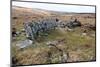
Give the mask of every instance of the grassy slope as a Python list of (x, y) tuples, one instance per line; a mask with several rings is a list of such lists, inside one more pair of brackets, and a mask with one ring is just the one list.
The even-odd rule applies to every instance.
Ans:
[[(57, 40), (59, 39), (63, 39), (64, 37), (65, 41), (65, 42), (60, 44), (60, 45), (56, 46), (63, 50), (65, 54), (69, 53), (69, 55), (68, 62), (79, 61), (86, 61), (95, 60), (95, 37), (91, 37), (91, 33), (95, 33), (95, 31), (89, 31), (89, 35), (85, 36), (81, 36), (82, 32), (82, 29), (78, 28), (75, 28), (75, 31), (71, 32), (64, 31), (58, 30), (54, 31), (50, 31), (49, 35), (47, 36), (43, 36), (37, 39), (37, 42), (28, 47), (23, 50), (19, 50), (18, 47), (15, 46), (18, 42), (26, 39), (25, 35), (21, 35), (17, 36), (15, 40), (13, 41), (12, 42), (12, 56), (16, 56), (14, 57), (18, 60), (16, 64), (27, 65), (28, 64), (38, 64), (55, 63), (59, 63), (58, 56), (59, 58), (60, 52), (58, 50), (53, 47), (49, 48), (46, 44), (46, 42), (51, 41)], [(27, 13), (26, 14), (27, 10), (26, 9), (25, 13), (18, 11), (15, 12), (11, 15), (14, 16), (18, 15), (17, 19), (12, 19), (12, 27), (15, 27), (18, 31), (22, 31), (20, 30), (23, 29), (23, 21), (24, 23), (26, 19), (25, 18), (25, 17), (29, 18), (26, 20), (36, 20), (42, 17), (45, 17), (43, 16), (38, 15)], [(79, 21), (81, 21), (82, 24), (86, 23), (93, 24), (95, 23), (95, 18), (85, 18), (80, 16), (82, 16), (81, 14), (78, 16), (74, 16), (77, 17)], [(71, 17), (66, 15), (62, 16), (55, 16), (57, 17), (64, 21), (69, 21)], [(48, 56), (48, 52), (51, 52), (52, 56), (51, 61), (50, 63)], [(87, 16), (89, 15), (84, 15)], [(28, 15), (30, 16), (27, 16)]]
[[(12, 51), (14, 56), (15, 54), (16, 58), (17, 60), (18, 58), (18, 63), (16, 64), (39, 64), (54, 63), (59, 63), (58, 59), (56, 59), (60, 56), (60, 52), (56, 49), (54, 47), (50, 48), (45, 44), (49, 41), (51, 41), (59, 39), (63, 39), (64, 37), (65, 41), (65, 42), (57, 46), (59, 48), (63, 50), (66, 54), (69, 53), (69, 54), (68, 62), (79, 61), (87, 61), (94, 60), (95, 58), (95, 38), (88, 35), (86, 36), (81, 36), (80, 29), (78, 28), (76, 28), (75, 31), (71, 32), (66, 32), (68, 31), (62, 32), (58, 30), (54, 31), (50, 31), (48, 36), (44, 36), (37, 39), (39, 40), (34, 44), (26, 48), (22, 51), (17, 48), (14, 46), (16, 42), (17, 42), (25, 38), (25, 36), (17, 37), (17, 41), (13, 42), (12, 46), (13, 45)], [(51, 52), (53, 56), (52, 55), (52, 60), (50, 63), (48, 60), (48, 52)]]

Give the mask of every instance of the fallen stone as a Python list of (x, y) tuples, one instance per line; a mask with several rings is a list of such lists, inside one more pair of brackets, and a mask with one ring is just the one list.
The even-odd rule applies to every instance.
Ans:
[(22, 48), (24, 48), (28, 46), (32, 45), (33, 41), (31, 40), (27, 40), (29, 39), (22, 41), (19, 43), (15, 45), (17, 46), (21, 49)]

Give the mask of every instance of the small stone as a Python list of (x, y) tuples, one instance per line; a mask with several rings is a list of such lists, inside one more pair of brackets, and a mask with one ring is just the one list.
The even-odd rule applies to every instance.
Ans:
[(88, 34), (86, 33), (82, 33), (82, 36), (86, 36)]

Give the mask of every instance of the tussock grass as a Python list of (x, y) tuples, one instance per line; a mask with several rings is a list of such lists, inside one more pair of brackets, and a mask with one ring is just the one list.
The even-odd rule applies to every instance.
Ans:
[[(74, 31), (70, 32), (62, 30), (64, 29), (60, 30), (58, 29), (49, 31), (48, 33), (42, 33), (43, 36), (37, 38), (35, 43), (21, 50), (20, 51), (19, 47), (15, 47), (17, 46), (15, 45), (21, 41), (26, 39), (26, 35), (22, 35), (22, 34), (17, 36), (14, 40), (12, 40), (11, 48), (12, 58), (13, 56), (16, 61), (14, 64), (19, 65), (23, 65), (36, 64), (40, 64), (57, 63), (61, 63), (61, 60), (60, 62), (59, 57), (61, 57), (61, 52), (54, 47), (48, 47), (48, 45), (46, 43), (49, 41), (53, 41), (61, 39), (65, 39), (66, 40), (62, 43), (60, 43), (56, 46), (60, 49), (63, 50), (64, 53), (67, 54), (68, 54), (68, 58), (67, 62), (85, 61), (87, 61), (95, 60), (96, 59), (95, 54), (95, 37), (91, 36), (91, 34), (95, 34), (95, 31), (92, 31), (88, 30), (88, 34), (84, 36), (82, 36), (82, 34), (84, 30), (80, 27), (76, 28), (75, 27)], [(34, 12), (30, 13), (32, 12), (27, 12), (27, 9), (26, 9), (23, 14), (23, 9), (22, 11), (18, 10), (14, 10), (16, 9), (12, 10), (13, 13), (11, 14), (15, 17), (18, 17), (15, 19), (12, 18), (12, 28), (14, 27), (19, 31), (24, 28), (23, 24), (25, 21), (27, 17), (27, 20), (32, 21), (32, 20), (36, 21), (40, 19), (47, 18), (48, 15), (42, 15), (34, 14)], [(89, 16), (88, 14), (69, 14), (73, 16), (70, 16), (66, 15), (68, 14), (60, 15), (59, 14), (57, 15), (53, 14), (53, 16), (54, 16), (67, 23), (68, 22), (69, 22), (71, 17), (74, 16), (75, 17), (83, 24), (87, 23), (91, 24), (95, 24), (95, 18), (83, 18)], [(92, 17), (92, 14), (91, 15)]]
[[(45, 44), (49, 41), (52, 41), (64, 38), (65, 39), (64, 43), (62, 43), (56, 46), (60, 49), (64, 51), (63, 52), (67, 54), (68, 53), (69, 55), (68, 62), (79, 61), (88, 61), (95, 60), (95, 37), (91, 37), (87, 35), (85, 36), (81, 36), (81, 33), (79, 28), (76, 28), (75, 31), (72, 32), (68, 32), (66, 31), (63, 33), (57, 29), (58, 30), (54, 30), (50, 31), (48, 35), (47, 36), (43, 36), (39, 37), (39, 41), (40, 39), (39, 43), (38, 41), (30, 46), (25, 48), (26, 49), (20, 50), (17, 49), (19, 48), (15, 46), (16, 43), (21, 40), (25, 39), (25, 36), (19, 37), (21, 36), (17, 37), (17, 40), (12, 43), (12, 52), (13, 56), (15, 56), (18, 61), (16, 64), (26, 65), (31, 64), (40, 64), (55, 63), (61, 63), (61, 61), (59, 61), (59, 57), (61, 56), (61, 52), (58, 51), (55, 47), (49, 48), (47, 44)], [(51, 53), (51, 56), (49, 57), (48, 53)]]

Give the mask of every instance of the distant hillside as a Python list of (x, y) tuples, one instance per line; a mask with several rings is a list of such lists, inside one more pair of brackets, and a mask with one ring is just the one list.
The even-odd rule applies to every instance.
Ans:
[(52, 11), (43, 9), (33, 8), (29, 8), (16, 6), (12, 6), (12, 23), (14, 26), (18, 25), (20, 26), (18, 27), (23, 27), (19, 25), (24, 25), (22, 24), (27, 21), (29, 22), (34, 21), (38, 21), (42, 19), (51, 18), (55, 18), (53, 17), (58, 18), (63, 22), (65, 22), (70, 21), (71, 17), (77, 18), (77, 19), (83, 23), (90, 23), (90, 22), (94, 24), (95, 22), (95, 13), (80, 13), (68, 12), (64, 12)]

